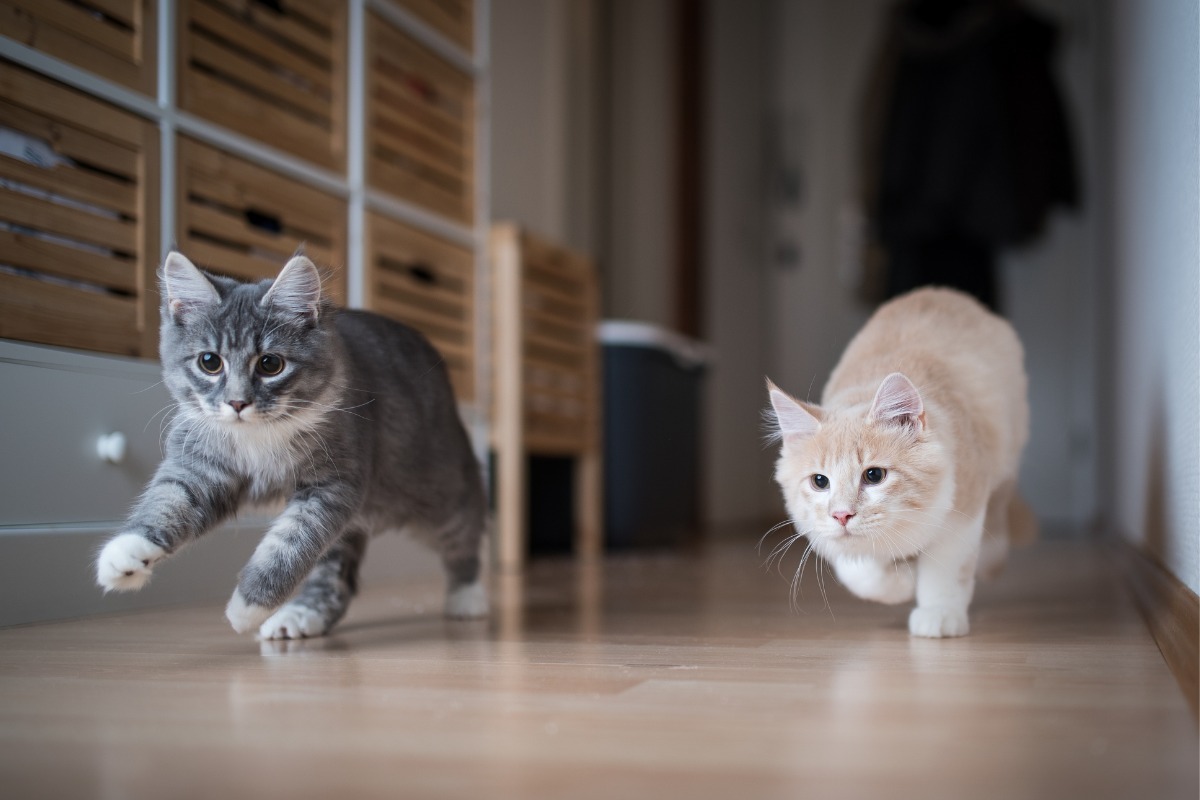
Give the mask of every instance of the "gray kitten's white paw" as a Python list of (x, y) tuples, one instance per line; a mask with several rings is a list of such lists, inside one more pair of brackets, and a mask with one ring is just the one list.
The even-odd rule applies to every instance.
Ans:
[(150, 580), (153, 565), (166, 556), (165, 551), (139, 534), (123, 533), (115, 537), (104, 546), (96, 561), (96, 583), (107, 591), (130, 591), (142, 588)]
[(932, 606), (913, 608), (909, 618), (910, 635), (931, 638), (957, 637), (966, 635), (970, 630), (966, 611), (946, 607)]
[(296, 639), (324, 636), (328, 628), (324, 616), (308, 607), (297, 603), (290, 603), (285, 605), (264, 622), (259, 629), (259, 638), (265, 640)]
[(487, 617), (489, 610), (489, 602), (485, 587), (480, 581), (469, 584), (459, 586), (448, 592), (445, 608), (445, 615), (450, 618), (467, 619)]
[(247, 603), (239, 590), (235, 590), (226, 608), (226, 617), (235, 631), (240, 634), (249, 631), (258, 626), (271, 615), (272, 609), (258, 605)]

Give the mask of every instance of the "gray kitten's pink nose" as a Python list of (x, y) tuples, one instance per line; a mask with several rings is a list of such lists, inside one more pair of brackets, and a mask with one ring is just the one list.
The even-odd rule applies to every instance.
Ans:
[(853, 517), (855, 513), (848, 511), (838, 511), (832, 512), (832, 516), (844, 527), (848, 524), (849, 519)]
[(240, 413), (245, 408), (251, 404), (245, 401), (236, 400), (232, 400), (227, 403), (234, 408), (235, 412)]

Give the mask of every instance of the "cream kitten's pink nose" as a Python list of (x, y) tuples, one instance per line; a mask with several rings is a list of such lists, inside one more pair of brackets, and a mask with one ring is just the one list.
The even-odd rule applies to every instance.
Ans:
[(854, 515), (854, 513), (850, 511), (836, 511), (831, 514), (844, 528), (848, 523), (848, 522)]

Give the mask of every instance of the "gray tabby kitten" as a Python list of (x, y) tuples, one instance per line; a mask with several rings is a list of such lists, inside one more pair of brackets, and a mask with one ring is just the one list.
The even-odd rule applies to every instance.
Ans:
[(335, 310), (322, 294), (319, 272), (308, 258), (296, 254), (274, 280), (248, 284), (200, 272), (185, 256), (173, 251), (163, 264), (160, 351), (165, 382), (179, 408), (166, 442), (166, 456), (124, 527), (100, 552), (96, 565), (97, 582), (107, 590), (137, 590), (147, 583), (153, 566), (234, 514), (246, 502), (288, 500), (285, 510), (272, 524), (241, 574), (225, 614), (238, 633), (258, 628), (262, 638), (283, 639), (323, 635), (342, 617), (356, 589), (358, 567), (369, 536), (385, 530), (407, 530), (441, 554), (449, 577), (446, 613), (457, 618), (486, 615), (487, 597), (480, 580), (480, 543), (485, 530), (486, 506), (480, 469), (458, 416), (452, 389), (440, 357), (419, 332), (366, 311)]

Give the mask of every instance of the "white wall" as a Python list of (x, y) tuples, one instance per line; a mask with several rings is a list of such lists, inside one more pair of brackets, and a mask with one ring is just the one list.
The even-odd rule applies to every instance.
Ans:
[(763, 44), (767, 34), (767, 2), (742, 0), (709, 0), (707, 54), (704, 250), (706, 260), (705, 325), (715, 359), (707, 377), (705, 401), (708, 424), (703, 442), (707, 471), (704, 479), (705, 517), (713, 525), (762, 521), (777, 510), (777, 493), (770, 479), (774, 454), (763, 447), (760, 413), (765, 404), (764, 377), (767, 371), (767, 274), (764, 264), (765, 227), (763, 143), (769, 56)]
[(608, 141), (605, 249), (605, 313), (607, 317), (634, 319), (672, 327), (676, 218), (674, 212), (675, 187), (676, 36), (672, 3), (640, 0), (610, 0), (608, 10), (610, 45), (607, 119)]
[[(774, 0), (773, 49), (775, 61), (770, 106), (775, 172), (799, 169), (803, 193), (801, 204), (789, 204), (774, 194), (770, 219), (773, 248), (791, 242), (801, 251), (798, 265), (788, 266), (775, 260), (769, 284), (771, 297), (770, 370), (778, 383), (796, 394), (816, 400), (841, 351), (870, 312), (854, 296), (858, 264), (847, 256), (845, 214), (857, 206), (858, 180), (856, 161), (858, 114), (869, 64), (878, 43), (886, 0)], [(1032, 247), (1004, 256), (1000, 278), (1009, 314), (1026, 346), (1031, 385), (1033, 437), (1027, 450), (1021, 480), (1022, 490), (1043, 521), (1079, 528), (1092, 520), (1096, 509), (1096, 284), (1101, 266), (1097, 251), (1096, 194), (1090, 195), (1081, 214), (1056, 216), (1047, 237)], [(1062, 23), (1064, 34), (1058, 70), (1076, 132), (1086, 192), (1094, 186), (1097, 160), (1091, 128), (1097, 120), (1094, 5), (1086, 0), (1042, 0), (1038, 3)]]
[(602, 104), (598, 54), (600, 25), (598, 0), (493, 0), (491, 14), (492, 146), (491, 179), (493, 220), (514, 220), (535, 231), (596, 258), (599, 254), (598, 182), (602, 163), (597, 126)]
[(1117, 0), (1112, 7), (1112, 161), (1111, 213), (1113, 280), (1108, 390), (1113, 398), (1106, 426), (1112, 438), (1104, 493), (1106, 510), (1124, 535), (1154, 552), (1193, 591), (1200, 590), (1200, 330), (1200, 261), (1198, 188), (1200, 184), (1200, 14), (1194, 0)]

